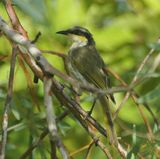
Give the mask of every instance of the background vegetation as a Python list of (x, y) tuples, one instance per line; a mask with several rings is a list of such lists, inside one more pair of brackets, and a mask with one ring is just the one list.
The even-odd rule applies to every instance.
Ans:
[[(133, 78), (139, 66), (151, 48), (156, 48), (155, 53), (150, 57), (141, 74), (142, 78), (148, 75), (145, 80), (138, 85), (135, 89), (140, 96), (138, 102), (141, 103), (147, 102), (150, 107), (159, 119), (160, 111), (160, 93), (159, 88), (160, 76), (158, 66), (155, 72), (149, 73), (149, 70), (152, 69), (158, 56), (159, 47), (155, 44), (160, 35), (160, 4), (159, 0), (96, 0), (13, 0), (14, 6), (22, 25), (26, 29), (31, 40), (35, 38), (36, 34), (40, 31), (42, 34), (36, 43), (37, 47), (43, 50), (51, 50), (64, 53), (66, 54), (70, 44), (65, 37), (58, 35), (54, 32), (77, 25), (88, 28), (92, 33), (96, 42), (96, 46), (108, 67), (119, 75), (125, 82), (129, 84)], [(30, 85), (32, 79), (28, 80), (24, 70), (21, 65), (17, 60), (15, 73), (13, 98), (9, 115), (9, 126), (10, 130), (8, 136), (6, 159), (19, 158), (29, 146), (31, 142), (36, 140), (46, 126), (44, 105), (43, 102), (43, 86), (41, 82), (36, 85)], [(154, 136), (153, 138), (148, 137), (148, 130), (140, 113), (132, 99), (130, 97), (121, 109), (115, 122), (118, 135), (121, 139), (120, 141), (128, 151), (128, 158), (159, 158), (159, 131), (151, 116), (141, 104), (140, 106), (144, 114), (150, 125)], [(83, 159), (86, 153), (85, 146), (91, 142), (91, 139), (71, 114), (58, 123), (60, 133), (65, 145), (71, 154), (73, 158), (79, 159)], [(6, 95), (10, 64), (11, 52), (11, 48), (9, 42), (6, 38), (0, 37), (0, 122), (2, 119), (3, 109)], [(33, 158), (49, 158), (50, 148), (48, 138), (45, 138), (34, 151), (32, 155)], [(64, 66), (61, 58), (50, 54), (44, 54), (51, 64), (60, 70), (64, 72)], [(90, 153), (90, 158), (95, 159), (101, 159), (105, 158), (104, 153), (94, 145)], [(90, 96), (84, 94), (81, 98), (81, 104), (85, 110), (89, 110), (92, 100)], [(93, 115), (99, 122), (104, 123), (103, 113), (98, 103), (94, 110)], [(116, 102), (116, 106), (111, 103), (114, 112), (124, 97), (125, 93), (115, 93)], [(0, 3), (0, 15), (9, 23), (9, 19), (2, 3)], [(56, 114), (59, 115), (63, 110), (56, 98), (53, 98), (54, 105), (56, 106)], [(121, 84), (111, 75), (112, 86), (118, 86)], [(110, 151), (113, 151), (112, 155), (116, 158), (121, 157), (109, 147)], [(25, 65), (31, 76), (34, 76), (26, 64)], [(40, 112), (37, 108), (37, 104), (41, 108)], [(83, 152), (80, 148), (84, 148)]]

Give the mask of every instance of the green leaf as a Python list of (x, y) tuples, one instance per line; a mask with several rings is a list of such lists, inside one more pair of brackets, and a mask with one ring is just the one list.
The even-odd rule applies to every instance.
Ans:
[(17, 125), (17, 128), (15, 124), (14, 132), (15, 131), (20, 131), (26, 128), (26, 125), (24, 123), (19, 123), (21, 124)]
[(71, 129), (71, 125), (70, 125), (66, 122), (62, 122), (58, 124), (59, 129), (60, 129), (62, 134), (65, 136), (67, 132), (67, 131)]
[(0, 98), (4, 99), (6, 96), (6, 95), (4, 91), (5, 90), (0, 89)]
[(159, 128), (158, 128), (157, 124), (154, 124), (153, 131), (153, 133), (156, 133), (157, 132)]
[(147, 78), (156, 78), (160, 77), (160, 73), (149, 73), (144, 76)]
[(144, 102), (149, 102), (154, 100), (160, 98), (160, 85), (157, 86), (157, 87), (145, 95), (139, 98), (137, 101), (139, 104), (146, 103)]
[(129, 153), (127, 155), (127, 159), (135, 159), (140, 147), (140, 145), (139, 144), (135, 144), (137, 145), (133, 146)]
[(136, 145), (137, 138), (136, 133), (136, 125), (134, 123), (133, 128), (132, 141), (133, 145)]
[(13, 3), (21, 9), (21, 11), (30, 16), (31, 16), (31, 18), (35, 21), (39, 23), (45, 23), (46, 21), (45, 13), (46, 11), (44, 0), (13, 0)]
[(157, 51), (160, 51), (160, 44), (156, 43), (153, 43), (149, 45), (149, 47)]
[(21, 123), (16, 124), (9, 127), (8, 130), (9, 131), (13, 131), (11, 130), (18, 131), (19, 131), (25, 128), (26, 127), (25, 123), (21, 122)]
[(20, 120), (20, 113), (17, 111), (19, 110), (17, 110), (13, 108), (12, 107), (12, 112), (14, 116), (17, 120)]

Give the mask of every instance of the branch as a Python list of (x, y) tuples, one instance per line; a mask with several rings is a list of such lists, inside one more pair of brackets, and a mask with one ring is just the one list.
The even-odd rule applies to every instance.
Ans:
[[(149, 59), (152, 54), (154, 53), (155, 49), (151, 49), (144, 59), (141, 63), (132, 81), (130, 85), (131, 85), (138, 80), (140, 74), (145, 65)], [(158, 39), (157, 42), (157, 44), (160, 44), (160, 39)]]
[(88, 146), (86, 154), (84, 158), (85, 159), (89, 158), (89, 155), (91, 151), (91, 149), (95, 143), (94, 142), (93, 140)]
[(44, 103), (46, 111), (46, 115), (48, 126), (49, 131), (51, 136), (51, 138), (54, 142), (56, 139), (58, 134), (57, 133), (57, 128), (55, 118), (56, 120), (56, 118), (53, 107), (52, 98), (50, 94), (51, 84), (52, 86), (52, 80), (46, 77), (44, 77)]
[[(93, 126), (103, 135), (106, 137), (107, 136), (107, 132), (95, 119), (90, 116), (88, 116), (88, 113), (83, 110), (78, 103), (77, 103), (73, 100), (70, 99), (63, 91), (63, 90), (62, 86), (57, 83), (57, 82), (53, 80), (52, 87), (53, 92), (54, 92), (56, 97), (58, 98), (61, 103), (67, 107), (81, 124), (84, 128), (87, 131), (94, 141), (98, 141), (97, 144), (102, 150), (106, 155), (111, 157), (109, 152), (107, 148), (99, 139), (95, 134), (95, 132), (89, 126), (89, 124), (86, 124), (85, 121), (87, 121)], [(121, 143), (118, 143), (118, 147), (116, 147), (121, 154), (121, 156), (125, 157), (127, 153), (122, 147), (120, 144)], [(57, 89), (59, 90), (58, 92), (56, 91)]]
[(55, 141), (54, 143), (51, 139), (50, 142), (51, 147), (50, 145), (51, 149), (51, 154), (50, 152), (51, 159), (58, 159), (57, 155), (56, 154), (56, 146)]
[(13, 28), (18, 31), (27, 39), (28, 39), (28, 34), (27, 33), (21, 24), (16, 14), (14, 8), (13, 10), (12, 0), (4, 0), (2, 1), (4, 4), (6, 9), (11, 22)]
[(8, 112), (10, 108), (12, 98), (13, 90), (13, 86), (14, 74), (16, 59), (17, 50), (17, 46), (15, 45), (13, 45), (12, 51), (12, 55), (10, 68), (10, 72), (8, 84), (8, 88), (7, 95), (5, 103), (3, 116), (2, 127), (2, 141), (0, 147), (0, 159), (4, 159), (5, 157), (5, 149), (7, 142), (7, 137), (8, 121)]
[(41, 32), (38, 32), (34, 39), (34, 40), (31, 41), (32, 44), (35, 44), (38, 40), (41, 35)]
[(50, 78), (44, 77), (44, 103), (46, 110), (46, 116), (48, 125), (48, 129), (50, 133), (50, 139), (60, 150), (63, 157), (63, 159), (67, 159), (69, 158), (68, 153), (65, 148), (58, 134), (56, 123), (56, 118), (53, 107), (52, 99), (50, 91), (51, 89), (52, 83), (52, 79)]

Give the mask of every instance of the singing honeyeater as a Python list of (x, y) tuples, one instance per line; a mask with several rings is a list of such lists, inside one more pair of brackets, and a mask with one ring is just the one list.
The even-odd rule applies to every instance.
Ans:
[[(68, 70), (73, 77), (83, 82), (92, 84), (98, 88), (103, 89), (111, 88), (110, 87), (109, 75), (104, 72), (104, 68), (106, 67), (103, 60), (99, 54), (95, 46), (95, 42), (93, 38), (91, 33), (85, 28), (77, 26), (74, 27), (66, 30), (56, 32), (59, 34), (63, 34), (68, 36), (72, 39), (73, 43), (70, 48), (68, 52)], [(117, 139), (116, 134), (114, 127), (112, 118), (112, 114), (109, 107), (108, 98), (105, 96), (100, 95), (99, 99), (101, 104), (106, 114), (111, 131), (110, 135), (110, 139), (115, 143), (117, 143)], [(112, 101), (115, 102), (114, 98), (112, 94), (108, 95)]]

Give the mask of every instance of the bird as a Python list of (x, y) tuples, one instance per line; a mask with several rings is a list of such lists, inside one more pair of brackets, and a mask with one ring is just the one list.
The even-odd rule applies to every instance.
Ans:
[[(72, 43), (71, 47), (69, 49), (67, 58), (68, 60), (67, 69), (70, 75), (74, 78), (86, 84), (91, 84), (100, 89), (106, 89), (111, 88), (110, 80), (108, 74), (105, 70), (106, 66), (102, 58), (98, 52), (96, 48), (96, 44), (93, 38), (93, 36), (88, 29), (85, 28), (80, 26), (74, 26), (74, 27), (56, 32), (58, 34), (62, 34), (67, 36), (71, 39)], [(110, 143), (117, 144), (117, 137), (113, 122), (111, 110), (110, 109), (108, 99), (109, 101), (109, 97), (114, 104), (115, 100), (113, 94), (107, 95), (109, 96), (100, 95), (98, 98), (106, 114), (110, 128)]]

